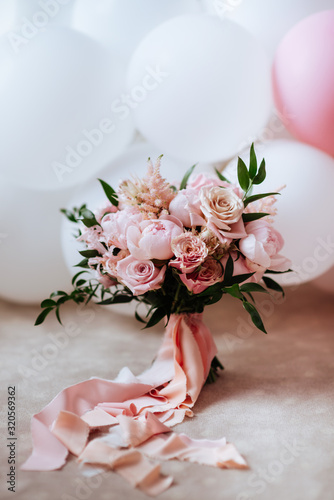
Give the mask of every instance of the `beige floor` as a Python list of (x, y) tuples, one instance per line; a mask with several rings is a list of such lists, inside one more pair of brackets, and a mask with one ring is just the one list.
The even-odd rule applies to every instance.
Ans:
[[(175, 476), (175, 482), (171, 489), (161, 495), (160, 499), (227, 500), (333, 500), (334, 493), (334, 296), (328, 296), (307, 284), (288, 292), (286, 300), (279, 305), (261, 296), (261, 308), (269, 334), (265, 335), (248, 326), (246, 315), (237, 301), (227, 298), (206, 311), (205, 319), (213, 334), (225, 369), (217, 383), (204, 388), (195, 407), (195, 417), (174, 428), (196, 438), (216, 438), (224, 436), (235, 444), (251, 465), (249, 471), (221, 470), (187, 463), (165, 462), (162, 470)], [(28, 457), (31, 446), (29, 421), (32, 414), (38, 411), (64, 387), (95, 375), (113, 379), (124, 365), (129, 366), (136, 375), (149, 365), (160, 343), (162, 327), (140, 332), (140, 325), (128, 314), (129, 308), (123, 308), (123, 313), (95, 308), (85, 311), (74, 308), (67, 309), (64, 316), (67, 332), (54, 321), (47, 321), (41, 328), (32, 326), (39, 309), (0, 302), (2, 407), (1, 422), (6, 425), (6, 389), (8, 385), (16, 385), (18, 432), (16, 450), (19, 464)], [(4, 476), (8, 471), (6, 442), (2, 438), (1, 451), (2, 458), (0, 498), (80, 500), (97, 499), (144, 499), (146, 495), (134, 490), (115, 474), (88, 480), (82, 478), (74, 461), (70, 461), (63, 470), (52, 472), (31, 472), (17, 471), (17, 490), (15, 494), (7, 491)]]

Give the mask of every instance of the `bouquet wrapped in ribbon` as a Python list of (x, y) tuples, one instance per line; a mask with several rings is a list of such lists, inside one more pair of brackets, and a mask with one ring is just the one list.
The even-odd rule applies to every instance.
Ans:
[[(166, 323), (165, 339), (152, 367), (136, 377), (126, 368), (115, 381), (92, 379), (66, 389), (32, 420), (35, 449), (24, 468), (43, 468), (43, 459), (49, 469), (58, 468), (64, 464), (68, 450), (78, 456), (79, 461), (114, 469), (152, 496), (167, 488), (172, 481), (154, 469), (146, 457), (175, 458), (224, 467), (246, 467), (246, 462), (233, 446), (224, 442), (195, 441), (183, 435), (178, 436), (170, 431), (171, 426), (192, 415), (191, 410), (205, 381), (213, 381), (221, 365), (216, 357), (216, 348), (210, 332), (201, 320), (204, 307), (219, 301), (226, 293), (239, 300), (258, 329), (266, 331), (256, 307), (253, 294), (270, 290), (283, 292), (279, 284), (268, 275), (289, 271), (290, 262), (280, 254), (284, 239), (274, 227), (276, 193), (252, 194), (252, 187), (265, 181), (266, 171), (264, 160), (258, 165), (253, 145), (250, 151), (249, 168), (239, 157), (238, 164), (238, 185), (230, 182), (220, 172), (195, 174), (193, 166), (185, 175), (179, 185), (171, 184), (160, 176), (160, 157), (154, 165), (149, 159), (146, 177), (123, 181), (116, 190), (100, 179), (107, 200), (94, 213), (85, 206), (63, 211), (71, 222), (78, 224), (77, 239), (85, 244), (78, 267), (84, 268), (73, 277), (74, 290), (70, 293), (56, 291), (41, 304), (43, 309), (36, 322), (40, 324), (52, 310), (60, 321), (60, 306), (70, 300), (80, 304), (94, 299), (104, 305), (134, 301), (147, 306), (147, 316), (141, 317), (136, 309), (135, 317), (149, 328), (163, 319)], [(41, 429), (42, 422), (44, 439), (50, 439), (50, 447), (40, 445), (37, 428)], [(86, 443), (91, 429), (103, 429), (102, 435)], [(86, 403), (76, 405), (75, 395), (79, 391)], [(60, 411), (59, 400), (65, 401)]]

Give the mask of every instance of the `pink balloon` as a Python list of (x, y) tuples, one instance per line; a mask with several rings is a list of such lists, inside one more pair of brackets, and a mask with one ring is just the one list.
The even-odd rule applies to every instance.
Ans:
[(316, 147), (334, 156), (334, 16), (334, 10), (326, 10), (313, 15), (306, 18), (293, 27), (285, 36), (279, 46), (275, 56), (273, 68), (273, 82), (274, 96), (277, 108), (284, 118), (284, 124), (291, 134), (301, 141)]

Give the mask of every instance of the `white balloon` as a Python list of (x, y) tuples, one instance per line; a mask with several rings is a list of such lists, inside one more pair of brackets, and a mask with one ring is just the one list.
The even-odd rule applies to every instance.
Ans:
[(62, 255), (60, 237), (60, 228), (62, 216), (58, 210), (66, 205), (70, 196), (70, 190), (65, 190), (50, 192), (24, 189), (0, 177), (0, 296), (11, 301), (29, 304), (39, 303), (54, 291), (60, 289), (69, 289), (70, 275), (67, 269)]
[(312, 284), (319, 289), (330, 294), (334, 294), (334, 266), (313, 281)]
[(254, 136), (265, 126), (271, 110), (271, 89), (269, 64), (266, 55), (258, 42), (241, 27), (231, 21), (222, 21), (215, 17), (206, 15), (186, 15), (177, 17), (162, 24), (148, 34), (142, 41), (134, 53), (129, 65), (128, 76), (128, 84), (129, 96), (135, 101), (134, 112), (136, 123), (139, 130), (147, 139), (168, 154), (191, 162), (202, 161), (212, 162), (227, 159), (236, 153), (247, 139)]
[(175, 16), (187, 13), (199, 13), (202, 9), (198, 0), (104, 0), (100, 0), (96, 3), (91, 0), (78, 0), (75, 5), (73, 19), (73, 26), (74, 28), (87, 34), (103, 44), (119, 56), (120, 60), (126, 65), (134, 49), (146, 33), (164, 21)]
[(280, 41), (289, 29), (305, 17), (319, 11), (334, 8), (334, 0), (268, 0), (202, 0), (203, 6), (207, 12), (218, 16), (223, 19), (229, 19), (235, 21), (257, 37), (272, 59)]
[(46, 30), (27, 44), (16, 55), (13, 51), (4, 54), (4, 43), (0, 48), (1, 59), (0, 65), (4, 65), (4, 76), (0, 76), (0, 137), (0, 152), (2, 173), (8, 178), (27, 187), (39, 189), (59, 189), (77, 184), (87, 179), (121, 152), (132, 139), (134, 130), (130, 109), (120, 115), (110, 109), (122, 90), (123, 82), (117, 68), (109, 54), (95, 42), (84, 35), (62, 27), (49, 25)]
[[(284, 247), (281, 253), (292, 260), (292, 269), (296, 272), (278, 275), (276, 280), (285, 285), (299, 284), (313, 279), (325, 272), (334, 264), (334, 211), (333, 196), (334, 174), (334, 159), (322, 152), (310, 146), (293, 141), (283, 140), (277, 140), (255, 147), (258, 161), (264, 157), (266, 162), (267, 174), (265, 181), (254, 189), (254, 193), (276, 191), (281, 187), (286, 185), (281, 194), (277, 199), (277, 214), (274, 220), (274, 226), (282, 235), (285, 241)], [(224, 175), (235, 180), (236, 176), (236, 159), (224, 170)], [(241, 157), (248, 163), (248, 153)]]
[(15, 5), (13, 1), (14, 0), (0, 0), (0, 35), (6, 33), (13, 28), (16, 17), (15, 16)]
[(15, 12), (16, 22), (15, 31), (19, 34), (24, 36), (25, 29), (31, 38), (38, 33), (38, 31), (46, 29), (49, 23), (65, 25), (70, 25), (72, 18), (72, 13), (74, 4), (73, 0), (10, 0), (15, 8)]
[[(99, 177), (116, 189), (121, 181), (133, 176), (142, 177), (146, 174), (147, 168), (147, 161), (149, 157), (154, 161), (161, 155), (161, 150), (158, 150), (153, 146), (147, 143), (139, 143), (129, 147), (127, 151), (114, 160), (104, 169), (99, 173)], [(74, 206), (78, 207), (85, 203), (89, 209), (93, 211), (104, 204), (106, 198), (100, 184), (97, 180), (91, 180), (76, 191), (69, 201), (67, 207), (71, 210)], [(85, 249), (83, 243), (77, 242), (73, 237), (77, 226), (64, 218), (62, 225), (62, 244), (63, 254), (69, 270), (72, 275), (78, 272), (78, 268), (73, 268), (81, 259), (77, 251)], [(161, 173), (169, 182), (174, 183), (180, 182), (184, 174), (190, 166), (188, 163), (172, 159), (166, 155), (161, 159)], [(213, 172), (213, 167), (207, 164), (201, 163), (196, 166), (195, 172), (208, 171)]]

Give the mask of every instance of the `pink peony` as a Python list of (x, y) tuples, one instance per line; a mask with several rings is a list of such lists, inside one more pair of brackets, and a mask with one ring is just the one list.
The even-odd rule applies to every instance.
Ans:
[(176, 258), (175, 260), (170, 261), (169, 265), (179, 269), (183, 273), (190, 273), (196, 269), (205, 259), (208, 255), (208, 249), (205, 243), (201, 239), (190, 232), (186, 232), (175, 238), (172, 242), (172, 249)]
[(200, 269), (189, 274), (180, 274), (179, 276), (182, 282), (185, 284), (189, 291), (193, 292), (194, 294), (198, 294), (218, 282), (222, 281), (222, 268), (220, 264), (215, 258), (209, 257), (203, 263), (200, 267)]
[(181, 190), (171, 202), (169, 206), (169, 210), (170, 214), (178, 218), (182, 223), (185, 227), (189, 227), (200, 226), (205, 224), (205, 220), (201, 211), (199, 193), (193, 189), (187, 188), (188, 189)]
[(134, 295), (140, 295), (145, 293), (150, 290), (154, 290), (160, 288), (165, 276), (166, 266), (164, 266), (160, 269), (155, 266), (151, 260), (138, 260), (131, 255), (121, 260), (117, 264), (117, 273), (119, 278), (124, 285), (129, 288)]
[(100, 206), (94, 213), (96, 219), (98, 223), (100, 223), (104, 216), (110, 213), (114, 213), (117, 212), (117, 207), (112, 204), (110, 203), (112, 202), (107, 201), (107, 202)]
[(141, 214), (131, 208), (122, 210), (115, 213), (107, 214), (102, 220), (101, 224), (103, 231), (101, 239), (108, 247), (113, 246), (126, 250), (128, 245), (126, 236), (127, 230), (131, 225), (138, 226), (143, 219)]
[(241, 239), (239, 245), (240, 250), (247, 260), (247, 265), (254, 270), (264, 270), (269, 269), (277, 271), (285, 271), (289, 269), (291, 262), (279, 253), (284, 244), (284, 240), (279, 232), (273, 228), (269, 222), (262, 219), (260, 220), (252, 221), (246, 225), (247, 236)]
[(129, 226), (126, 234), (127, 240), (128, 248), (132, 256), (140, 260), (151, 260), (149, 259), (165, 260), (170, 259), (173, 255), (171, 244), (172, 244), (172, 240), (183, 233), (183, 227), (181, 222), (175, 217), (168, 215), (160, 217), (160, 219), (146, 220), (142, 221), (138, 226)]

